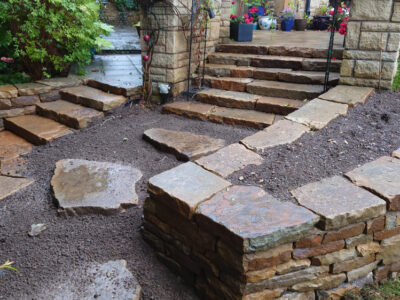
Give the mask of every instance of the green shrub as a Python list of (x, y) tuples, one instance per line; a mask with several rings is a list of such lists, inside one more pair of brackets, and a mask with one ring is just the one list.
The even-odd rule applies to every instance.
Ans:
[(100, 38), (101, 33), (107, 35), (113, 28), (99, 21), (99, 4), (94, 0), (9, 0), (0, 4), (0, 36), (0, 55), (6, 47), (8, 52), (2, 55), (17, 58), (22, 64), (26, 72), (35, 80), (58, 74), (66, 75), (72, 63), (76, 62), (80, 67), (91, 62), (91, 53), (93, 49), (97, 50), (109, 44), (108, 42)]

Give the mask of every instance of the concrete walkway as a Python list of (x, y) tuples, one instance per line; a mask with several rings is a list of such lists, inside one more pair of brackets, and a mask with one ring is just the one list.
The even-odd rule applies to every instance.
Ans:
[(104, 51), (140, 51), (141, 47), (140, 46), (140, 37), (138, 36), (136, 28), (132, 26), (116, 25), (118, 26), (114, 26), (114, 31), (108, 37), (102, 37), (112, 43), (112, 48), (106, 48), (102, 50)]

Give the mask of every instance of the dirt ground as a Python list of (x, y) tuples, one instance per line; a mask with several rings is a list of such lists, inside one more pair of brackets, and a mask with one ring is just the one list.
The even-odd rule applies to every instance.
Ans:
[[(168, 115), (162, 115), (157, 111), (145, 111), (136, 107), (131, 109), (120, 109), (108, 115), (105, 119), (89, 128), (58, 140), (50, 145), (38, 147), (29, 155), (29, 174), (37, 182), (24, 190), (0, 202), (0, 262), (10, 258), (20, 270), (19, 275), (8, 272), (0, 276), (0, 299), (39, 299), (34, 297), (63, 280), (68, 272), (85, 263), (123, 259), (127, 260), (129, 269), (135, 274), (143, 288), (143, 299), (197, 299), (194, 292), (157, 260), (153, 251), (142, 239), (140, 233), (143, 202), (146, 196), (146, 183), (150, 177), (180, 164), (174, 156), (159, 152), (140, 138), (144, 130), (155, 127), (178, 130), (183, 130), (225, 139), (228, 145), (255, 132), (249, 129), (215, 124)], [(275, 147), (264, 154), (265, 163), (257, 167), (251, 166), (231, 176), (229, 180), (238, 184), (259, 185), (282, 201), (294, 201), (288, 190), (322, 178), (344, 173), (364, 163), (389, 154), (400, 146), (400, 94), (389, 92), (372, 95), (366, 104), (350, 110), (348, 116), (339, 118), (319, 132), (307, 134), (292, 145)], [(139, 206), (113, 216), (94, 215), (68, 218), (58, 216), (50, 192), (50, 182), (56, 161), (67, 158), (76, 158), (130, 164), (140, 169), (144, 176), (136, 187), (140, 200)], [(48, 229), (35, 238), (26, 236), (31, 224), (36, 223), (48, 223)], [(245, 180), (238, 180), (242, 175)]]

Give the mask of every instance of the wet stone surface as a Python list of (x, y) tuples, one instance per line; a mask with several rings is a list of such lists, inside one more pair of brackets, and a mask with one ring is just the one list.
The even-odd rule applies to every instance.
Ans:
[(132, 167), (103, 162), (98, 162), (83, 160), (66, 159), (57, 162), (54, 176), (51, 181), (54, 196), (58, 203), (63, 213), (70, 215), (75, 215), (91, 213), (99, 213), (108, 214), (115, 213), (121, 207), (126, 207), (134, 205), (138, 203), (138, 197), (135, 191), (135, 184), (142, 177), (142, 173), (137, 169)]

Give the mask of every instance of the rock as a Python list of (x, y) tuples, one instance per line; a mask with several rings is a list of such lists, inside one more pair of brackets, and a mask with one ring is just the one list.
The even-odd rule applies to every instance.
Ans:
[(278, 300), (315, 300), (315, 295), (314, 291), (309, 291), (311, 292), (299, 293), (285, 293), (284, 295), (277, 299)]
[(352, 9), (349, 17), (353, 20), (361, 20), (365, 21), (370, 20), (374, 21), (375, 20), (387, 21), (390, 20), (391, 13), (392, 9), (392, 3), (385, 1), (367, 0), (363, 0), (362, 3), (355, 1), (354, 5), (352, 5)]
[(320, 224), (323, 230), (330, 230), (340, 228), (350, 224), (359, 222), (380, 216), (385, 214), (386, 210), (386, 203), (375, 195), (353, 185), (345, 179), (339, 176), (335, 176), (318, 182), (311, 183), (292, 191), (293, 195), (301, 205), (320, 215), (322, 218)]
[(370, 243), (362, 244), (356, 246), (357, 251), (364, 257), (369, 255), (374, 254), (380, 251), (380, 244), (376, 242), (368, 242)]
[(295, 291), (304, 292), (313, 290), (318, 289), (316, 290), (323, 289), (331, 289), (337, 287), (341, 284), (346, 280), (346, 275), (344, 274), (340, 274), (336, 275), (329, 275), (325, 277), (321, 277), (317, 279), (310, 281), (296, 284), (290, 288)]
[(354, 269), (348, 272), (347, 271), (347, 276), (348, 282), (351, 282), (364, 277), (366, 276), (374, 270), (377, 266), (379, 262), (380, 261), (377, 261), (370, 264), (364, 266), (357, 269)]
[(346, 243), (342, 240), (340, 241), (336, 241), (327, 243), (316, 247), (308, 248), (296, 248), (293, 253), (293, 258), (298, 259), (303, 259), (315, 256), (322, 255), (338, 251), (344, 248), (345, 244)]
[(33, 182), (32, 180), (23, 178), (17, 178), (2, 176), (0, 176), (0, 200), (2, 200), (11, 195), (28, 186), (32, 184)]
[(50, 92), (52, 88), (48, 86), (42, 84), (36, 83), (23, 83), (21, 84), (17, 84), (15, 85), (18, 90), (18, 92), (19, 96), (23, 96), (36, 95), (43, 93), (45, 93)]
[(1, 175), (9, 176), (14, 177), (23, 177), (27, 170), (26, 160), (20, 157), (12, 157), (14, 158), (4, 159), (0, 161), (0, 171)]
[(121, 207), (126, 207), (137, 204), (138, 197), (135, 191), (135, 184), (142, 176), (141, 172), (137, 169), (127, 166), (116, 164), (75, 159), (65, 159), (57, 162), (54, 176), (51, 181), (51, 184), (55, 198), (63, 212), (67, 214), (76, 215), (91, 213), (97, 213), (110, 214), (116, 212)]
[(346, 248), (349, 249), (356, 246), (361, 244), (365, 244), (373, 241), (373, 237), (374, 236), (370, 235), (361, 234), (361, 235), (349, 238), (345, 240), (346, 242)]
[(42, 232), (47, 229), (47, 228), (46, 224), (32, 224), (31, 227), (31, 231), (27, 234), (32, 237), (37, 236)]
[(251, 110), (243, 109), (235, 109), (231, 108), (215, 107), (211, 112), (209, 116), (209, 120), (218, 123), (222, 123), (232, 125), (238, 125), (261, 129), (273, 124), (275, 118), (274, 114), (260, 112)]
[(296, 248), (306, 248), (315, 247), (321, 245), (323, 239), (323, 235), (322, 231), (321, 233), (314, 229), (315, 234), (310, 235), (305, 238), (300, 240), (295, 243)]
[(286, 119), (302, 124), (306, 125), (313, 129), (319, 130), (326, 126), (329, 122), (341, 115), (346, 115), (348, 110), (348, 106), (344, 104), (335, 103), (323, 100), (318, 99), (314, 99), (298, 110), (286, 116)]
[(174, 114), (196, 119), (205, 120), (209, 117), (210, 113), (215, 109), (215, 106), (207, 104), (203, 104), (187, 102), (174, 102), (163, 106), (162, 112), (165, 114)]
[(334, 264), (332, 268), (332, 273), (337, 274), (339, 273), (351, 271), (351, 270), (356, 269), (371, 263), (375, 261), (375, 256), (373, 254), (363, 257), (358, 257), (350, 260), (344, 261), (339, 261), (335, 263)]
[(367, 221), (366, 232), (368, 234), (369, 234), (381, 231), (385, 229), (385, 216), (381, 216), (372, 220)]
[(324, 94), (320, 95), (319, 98), (323, 100), (333, 101), (334, 102), (346, 104), (350, 106), (354, 106), (358, 104), (363, 104), (370, 96), (374, 92), (373, 88), (364, 87), (350, 86), (340, 85), (333, 88)]
[(278, 297), (282, 294), (283, 290), (281, 289), (277, 289), (273, 290), (266, 290), (248, 295), (245, 296), (241, 299), (244, 300), (267, 300), (274, 299)]
[(383, 262), (385, 265), (393, 263), (398, 261), (400, 254), (400, 235), (398, 235), (383, 240), (381, 243), (381, 247), (377, 255), (377, 260), (379, 260), (383, 259)]
[(13, 158), (31, 152), (33, 145), (28, 142), (22, 138), (16, 135), (9, 131), (0, 131), (0, 160)]
[(215, 89), (219, 89), (224, 90), (240, 92), (245, 92), (247, 87), (249, 83), (253, 82), (253, 79), (248, 78), (244, 78), (222, 77), (217, 77), (205, 76), (205, 81), (206, 85), (211, 87)]
[(264, 80), (274, 80), (272, 81), (278, 80), (278, 78), (280, 74), (280, 72), (292, 72), (292, 70), (291, 69), (271, 68), (257, 68), (253, 71), (253, 75), (255, 79)]
[(153, 129), (146, 130), (143, 135), (143, 139), (144, 139), (152, 144), (157, 148), (163, 151), (169, 152), (175, 155), (178, 159), (186, 161), (190, 160), (194, 160), (209, 153), (217, 150), (225, 145), (225, 141), (221, 139), (216, 139), (203, 135), (199, 135), (188, 132), (175, 131), (158, 128), (151, 128)]
[(209, 89), (204, 91), (197, 93), (196, 97), (198, 101), (209, 104), (214, 105), (231, 108), (246, 109), (255, 109), (257, 99), (261, 96), (259, 96), (241, 92), (230, 91), (214, 89)]
[(12, 85), (0, 85), (0, 98), (13, 98), (18, 97), (18, 92), (17, 88), (16, 88)]
[(72, 87), (77, 86), (81, 84), (81, 80), (79, 78), (71, 77), (60, 77), (58, 78), (51, 78), (43, 80), (35, 81), (38, 83), (43, 84), (49, 86), (53, 88), (61, 88)]
[(287, 115), (292, 112), (297, 110), (305, 104), (305, 102), (300, 100), (289, 99), (283, 98), (261, 96), (257, 101), (255, 110), (268, 113), (273, 113), (281, 115)]
[(40, 94), (39, 96), (42, 103), (45, 103), (59, 100), (61, 99), (60, 90), (56, 89), (58, 90), (53, 90), (47, 93)]
[(374, 239), (378, 241), (392, 237), (400, 234), (400, 227), (398, 227), (388, 230), (386, 230), (375, 233), (374, 234)]
[(286, 263), (282, 264), (279, 265), (275, 267), (277, 275), (283, 275), (289, 273), (294, 272), (310, 267), (311, 263), (309, 259), (304, 259), (302, 260), (291, 260)]
[(355, 249), (351, 249), (345, 249), (335, 252), (326, 254), (321, 256), (317, 256), (312, 258), (312, 264), (315, 265), (330, 265), (339, 262), (341, 262), (353, 259), (357, 257), (357, 253)]
[(246, 282), (253, 283), (259, 282), (265, 280), (272, 278), (276, 273), (276, 271), (275, 270), (271, 268), (267, 268), (267, 269), (260, 270), (248, 272), (245, 274), (246, 278)]
[(345, 174), (349, 178), (358, 186), (364, 187), (383, 197), (388, 203), (390, 210), (400, 210), (400, 162), (398, 159), (390, 157), (382, 157), (374, 161), (366, 164), (356, 169)]
[(363, 233), (365, 227), (365, 223), (359, 223), (361, 224), (357, 224), (351, 225), (333, 232), (328, 232), (325, 236), (323, 242), (324, 243), (332, 241), (344, 239), (359, 235)]
[[(245, 254), (244, 258), (244, 262), (245, 270), (253, 271), (256, 270), (260, 270), (265, 272), (265, 270), (274, 270), (275, 274), (277, 272), (278, 266), (282, 266), (282, 264), (289, 262), (291, 259), (291, 254), (293, 249), (293, 245), (291, 244), (286, 244), (264, 251), (253, 253)], [(285, 270), (284, 266), (281, 270)]]
[(244, 145), (249, 149), (259, 153), (263, 153), (268, 149), (276, 146), (285, 144), (289, 144), (295, 141), (301, 137), (305, 133), (309, 131), (309, 128), (301, 124), (287, 120), (280, 120), (269, 127), (251, 136), (245, 138), (240, 142)]
[(241, 170), (250, 165), (261, 165), (263, 161), (263, 158), (257, 154), (247, 149), (243, 145), (237, 144), (232, 144), (228, 146), (219, 150), (215, 153), (201, 158), (195, 161), (197, 164), (210, 171), (222, 177), (226, 177), (237, 171)]
[(400, 159), (400, 148), (398, 149), (397, 150), (393, 152), (392, 156), (396, 158)]
[(11, 101), (12, 106), (15, 107), (22, 107), (34, 105), (35, 105), (41, 102), (40, 101), (39, 96), (33, 95), (29, 95), (31, 96), (21, 96), (16, 98), (12, 98)]
[(0, 99), (0, 110), (7, 110), (12, 108), (11, 104), (11, 100), (9, 99)]

